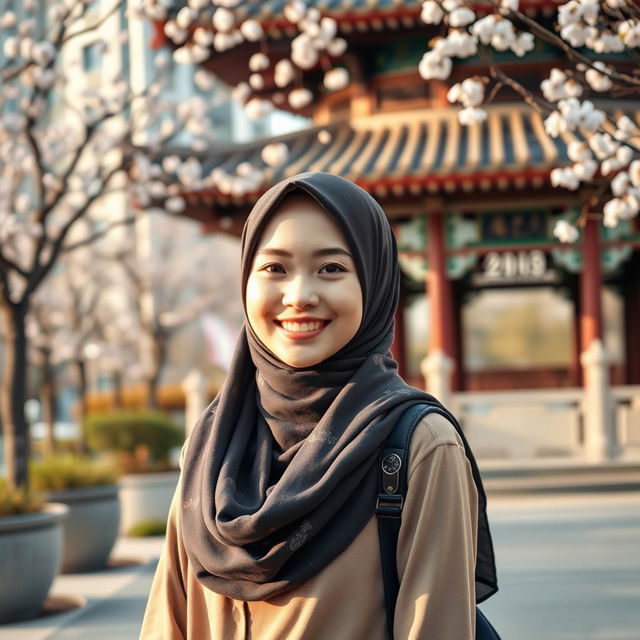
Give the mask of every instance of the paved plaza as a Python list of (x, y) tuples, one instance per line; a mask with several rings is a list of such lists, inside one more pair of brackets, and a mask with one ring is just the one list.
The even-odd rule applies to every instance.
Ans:
[[(610, 493), (590, 493), (532, 496), (496, 496), (489, 499), (501, 589), (498, 594), (482, 606), (505, 640), (640, 640), (640, 491)], [(38, 620), (0, 627), (1, 640), (137, 640), (143, 610), (162, 542), (161, 538), (134, 539), (122, 538), (113, 556), (124, 565), (99, 573), (57, 577), (53, 591), (56, 596), (82, 596), (87, 600), (84, 607)]]

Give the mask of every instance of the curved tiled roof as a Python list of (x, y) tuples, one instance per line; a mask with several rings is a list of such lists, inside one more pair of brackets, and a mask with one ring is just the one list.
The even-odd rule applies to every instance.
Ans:
[[(208, 190), (207, 197), (221, 204), (252, 201), (267, 187), (285, 177), (306, 171), (323, 171), (341, 175), (379, 194), (409, 192), (414, 193), (497, 188), (533, 186), (540, 186), (547, 181), (551, 167), (568, 163), (566, 147), (575, 136), (569, 132), (554, 140), (545, 131), (542, 117), (526, 105), (519, 103), (490, 105), (486, 108), (488, 116), (485, 122), (467, 127), (459, 124), (456, 109), (450, 108), (414, 110), (380, 114), (337, 122), (325, 127), (316, 127), (274, 138), (234, 147), (225, 152), (210, 156), (204, 163), (206, 168), (220, 167), (231, 175), (240, 163), (249, 162), (254, 166), (266, 168), (260, 154), (266, 143), (277, 141), (286, 143), (289, 150), (288, 158), (282, 165), (266, 169), (262, 185), (256, 192), (239, 198)], [(322, 143), (318, 134), (324, 128), (330, 133), (330, 142)], [(640, 124), (640, 109), (629, 112)]]

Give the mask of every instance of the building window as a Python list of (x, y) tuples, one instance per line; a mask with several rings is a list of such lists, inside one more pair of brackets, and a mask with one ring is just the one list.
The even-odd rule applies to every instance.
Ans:
[(101, 68), (102, 61), (102, 43), (96, 42), (84, 47), (82, 51), (83, 65), (84, 71), (87, 72), (95, 71)]

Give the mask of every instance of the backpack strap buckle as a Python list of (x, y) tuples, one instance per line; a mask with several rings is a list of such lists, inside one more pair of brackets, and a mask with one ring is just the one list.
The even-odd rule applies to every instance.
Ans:
[(403, 496), (398, 494), (391, 495), (385, 494), (378, 494), (376, 506), (376, 515), (383, 517), (400, 518), (401, 516), (404, 500)]

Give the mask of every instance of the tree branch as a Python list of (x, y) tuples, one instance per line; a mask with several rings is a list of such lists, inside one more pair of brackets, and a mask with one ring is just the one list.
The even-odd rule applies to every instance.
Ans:
[[(81, 240), (71, 244), (63, 246), (61, 251), (65, 253), (71, 252), (81, 247), (86, 246), (105, 236), (113, 229), (122, 226), (130, 225), (135, 222), (136, 218), (134, 215), (111, 223), (107, 227), (100, 231), (98, 231)], [(104, 196), (104, 193), (100, 194)]]
[[(25, 301), (33, 292), (47, 275), (57, 260), (61, 252), (68, 233), (75, 223), (83, 216), (94, 201), (100, 197), (103, 193), (99, 192), (89, 198), (85, 204), (69, 219), (60, 232), (57, 239), (51, 243), (52, 248), (51, 253), (47, 261), (43, 265), (39, 261), (39, 256), (37, 266), (31, 271), (29, 280), (22, 297), (21, 301)], [(107, 184), (123, 167), (119, 166), (110, 171), (103, 179), (103, 184)]]
[[(554, 34), (534, 20), (522, 12), (509, 10), (502, 15), (510, 19), (515, 19), (528, 26), (530, 30), (544, 40), (564, 51), (570, 58), (598, 71), (600, 73), (607, 76), (611, 79), (630, 84), (640, 88), (640, 79), (630, 75), (616, 71), (602, 70), (595, 66), (594, 62), (587, 57), (577, 51), (558, 36)], [(499, 11), (499, 4), (494, 0), (489, 0), (495, 10)]]
[(75, 37), (97, 30), (107, 20), (123, 5), (123, 0), (117, 0), (113, 6), (100, 18), (94, 23), (86, 27), (72, 33), (68, 34), (63, 38), (62, 43), (65, 44)]

